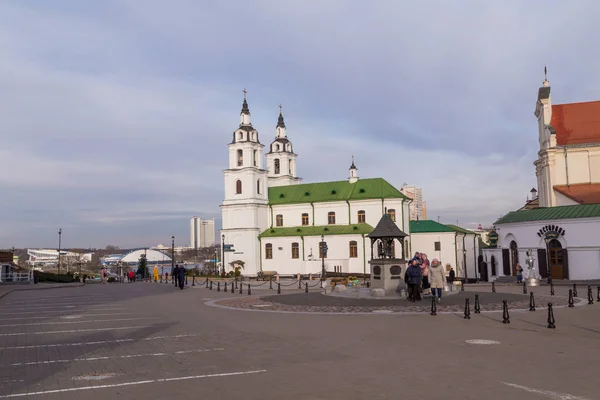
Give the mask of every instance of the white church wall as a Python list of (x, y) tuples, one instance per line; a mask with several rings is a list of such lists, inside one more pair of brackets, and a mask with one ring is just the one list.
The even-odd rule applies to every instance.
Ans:
[[(408, 258), (412, 258), (415, 252), (421, 252), (427, 254), (428, 258), (430, 261), (436, 258), (445, 266), (449, 263), (456, 272), (455, 234), (452, 232), (441, 232), (439, 233), (414, 233), (411, 235), (412, 251)], [(440, 251), (435, 251), (435, 243), (440, 242)]]
[(345, 225), (349, 224), (348, 215), (349, 210), (347, 203), (343, 202), (320, 202), (318, 203), (314, 203), (314, 219), (315, 217), (314, 225), (320, 226), (321, 225), (328, 225), (328, 212), (335, 212), (335, 225)]
[(282, 215), (283, 219), (283, 227), (287, 227), (302, 226), (302, 214), (305, 213), (309, 215), (309, 226), (313, 226), (313, 217), (312, 206), (308, 203), (300, 203), (302, 204), (297, 204), (275, 205), (271, 206), (272, 221), (270, 218), (269, 221), (269, 226), (277, 227), (276, 222), (276, 215)]

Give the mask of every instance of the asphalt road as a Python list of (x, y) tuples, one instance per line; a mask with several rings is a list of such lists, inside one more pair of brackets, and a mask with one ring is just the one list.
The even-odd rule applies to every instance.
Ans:
[[(252, 312), (211, 307), (204, 304), (207, 300), (239, 296), (200, 288), (175, 289), (172, 285), (138, 283), (134, 284), (90, 285), (85, 287), (11, 293), (0, 301), (0, 398), (80, 399), (253, 399), (393, 399), (413, 397), (423, 399), (550, 399), (591, 400), (600, 398), (596, 379), (600, 366), (600, 304), (555, 310), (557, 330), (547, 329), (545, 311), (512, 313), (511, 324), (503, 324), (492, 314), (471, 315), (471, 320), (464, 320), (461, 315), (314, 315)], [(467, 340), (494, 340), (497, 344), (470, 344)]]

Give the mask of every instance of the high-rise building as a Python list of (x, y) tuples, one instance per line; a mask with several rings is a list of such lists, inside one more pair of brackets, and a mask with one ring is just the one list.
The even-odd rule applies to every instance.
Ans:
[(190, 221), (190, 247), (194, 249), (209, 247), (213, 245), (215, 241), (215, 232), (214, 219), (208, 220), (203, 220), (195, 215)]
[(423, 199), (422, 193), (422, 189), (414, 186), (409, 186), (404, 184), (400, 190), (406, 196), (414, 201), (410, 204), (410, 220), (427, 220), (427, 214), (426, 203)]

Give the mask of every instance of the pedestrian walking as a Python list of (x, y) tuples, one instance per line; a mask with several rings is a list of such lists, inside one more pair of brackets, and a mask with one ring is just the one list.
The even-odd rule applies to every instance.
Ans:
[(430, 285), (429, 284), (429, 270), (430, 262), (428, 259), (426, 254), (422, 253), (421, 254), (421, 263), (420, 267), (422, 272), (422, 286), (423, 290), (429, 289)]
[(422, 280), (422, 272), (416, 260), (413, 260), (406, 272), (407, 277), (408, 281), (409, 291), (409, 300), (413, 301), (413, 302), (422, 300), (420, 295)]
[(184, 289), (184, 285), (186, 269), (182, 266), (178, 271), (178, 275), (179, 287), (182, 291)]
[(441, 301), (443, 289), (446, 283), (446, 278), (445, 274), (444, 269), (438, 259), (433, 259), (430, 266), (429, 270), (429, 274), (431, 290), (433, 297), (437, 299), (437, 303)]

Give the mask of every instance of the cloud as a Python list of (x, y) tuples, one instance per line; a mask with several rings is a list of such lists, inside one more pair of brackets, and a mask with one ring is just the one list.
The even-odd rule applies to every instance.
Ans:
[(188, 235), (188, 220), (193, 214), (219, 220), (228, 143), (238, 122), (242, 88), (247, 87), (253, 122), (266, 145), (273, 139), (279, 103), (283, 104), (288, 132), (298, 155), (298, 171), (306, 182), (345, 179), (352, 153), (363, 177), (383, 176), (397, 186), (407, 183), (422, 186), (430, 217), (449, 222), (490, 224), (498, 216), (521, 205), (536, 182), (532, 163), (536, 156), (537, 128), (533, 108), (544, 65), (548, 65), (555, 103), (598, 99), (600, 57), (585, 46), (595, 28), (594, 11), (600, 11), (597, 2), (517, 1), (494, 3), (470, 0), (457, 3), (432, 1), (359, 3), (348, 0), (223, 2), (108, 0), (101, 3), (51, 0), (42, 3), (10, 2), (0, 3), (0, 129), (2, 133), (0, 181), (0, 246), (54, 246), (57, 228), (64, 227), (66, 246), (142, 246), (168, 241), (171, 235), (184, 242)]

